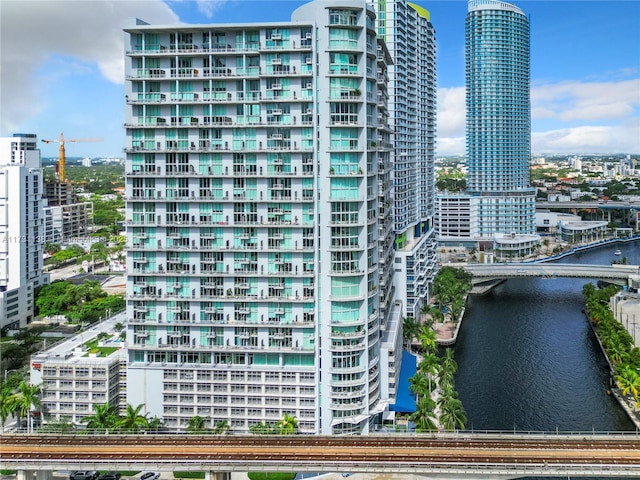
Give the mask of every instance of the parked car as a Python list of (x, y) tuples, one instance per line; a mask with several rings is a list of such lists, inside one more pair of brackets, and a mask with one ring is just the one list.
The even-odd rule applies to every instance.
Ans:
[(72, 471), (69, 476), (69, 480), (96, 480), (99, 476), (99, 472), (94, 470), (92, 471)]
[(160, 476), (159, 472), (145, 472), (140, 476), (140, 480), (158, 480)]
[(112, 471), (100, 475), (97, 480), (120, 480), (121, 476), (122, 475), (118, 472)]

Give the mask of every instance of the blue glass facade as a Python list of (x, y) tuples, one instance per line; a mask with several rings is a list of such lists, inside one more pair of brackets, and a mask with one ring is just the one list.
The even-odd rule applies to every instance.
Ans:
[(470, 0), (466, 23), (466, 124), (467, 190), (471, 196), (482, 196), (478, 224), (480, 236), (485, 237), (500, 233), (535, 233), (535, 190), (530, 187), (530, 63), (529, 22), (527, 16), (519, 8), (507, 3), (493, 0)]

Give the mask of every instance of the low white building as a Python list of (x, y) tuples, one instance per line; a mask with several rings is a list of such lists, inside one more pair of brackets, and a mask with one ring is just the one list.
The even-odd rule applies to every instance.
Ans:
[(558, 230), (562, 240), (571, 243), (591, 243), (605, 238), (605, 235), (608, 229), (608, 223), (605, 221), (561, 221), (558, 226)]
[(540, 237), (536, 235), (514, 234), (516, 233), (506, 234), (496, 233), (494, 237), (493, 249), (494, 251), (495, 261), (507, 261), (519, 259), (530, 255), (534, 253), (536, 247), (540, 242)]
[[(30, 372), (30, 383), (36, 385), (41, 385), (41, 409), (46, 421), (67, 420), (80, 425), (84, 418), (93, 415), (95, 406), (109, 403), (117, 407), (121, 415), (126, 408), (126, 352), (123, 341), (119, 337), (119, 333), (114, 330), (114, 325), (119, 321), (124, 322), (124, 313), (94, 326), (90, 330), (82, 332), (44, 352), (39, 352), (31, 357)], [(106, 335), (104, 339), (98, 342), (97, 338), (103, 331)]]
[(561, 222), (577, 222), (581, 221), (581, 216), (566, 213), (547, 211), (540, 211), (542, 210), (536, 212), (536, 223), (537, 231), (543, 233), (556, 233), (558, 230)]

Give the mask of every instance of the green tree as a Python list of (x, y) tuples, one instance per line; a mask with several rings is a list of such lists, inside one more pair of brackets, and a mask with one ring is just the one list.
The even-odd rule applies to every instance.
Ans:
[(156, 432), (161, 429), (164, 425), (163, 424), (163, 420), (156, 415), (156, 416), (149, 418), (147, 418), (148, 422), (148, 430)]
[(406, 348), (411, 352), (411, 345), (413, 340), (417, 335), (420, 329), (420, 325), (414, 318), (410, 317), (406, 317), (403, 321), (403, 338)]
[(9, 388), (3, 387), (0, 391), (0, 418), (2, 431), (4, 431), (5, 423), (7, 419), (11, 414), (14, 410), (14, 406), (13, 393)]
[(429, 396), (424, 396), (416, 403), (417, 411), (410, 415), (410, 420), (416, 424), (416, 431), (423, 432), (436, 431), (437, 427), (435, 423), (436, 416), (434, 412), (436, 404)]
[(464, 429), (467, 419), (464, 409), (460, 400), (456, 398), (447, 403), (443, 406), (441, 408), (439, 420), (444, 429), (451, 432), (457, 428)]
[(418, 372), (424, 374), (428, 379), (428, 388), (429, 392), (433, 391), (432, 381), (438, 374), (440, 370), (440, 361), (436, 354), (432, 353), (429, 353), (423, 357), (418, 366)]
[(194, 416), (190, 418), (186, 429), (187, 433), (202, 433), (206, 431), (206, 422), (204, 418), (200, 416)]
[(230, 426), (228, 421), (227, 420), (223, 420), (215, 423), (213, 430), (214, 435), (215, 434), (224, 434), (230, 431), (231, 430), (231, 426)]
[(124, 431), (128, 433), (136, 433), (149, 427), (149, 422), (146, 416), (141, 414), (140, 411), (144, 408), (144, 404), (140, 404), (135, 407), (127, 403), (125, 415), (116, 422), (116, 428)]
[(20, 418), (25, 418), (27, 421), (27, 429), (28, 433), (32, 433), (32, 417), (31, 413), (33, 407), (39, 408), (40, 404), (39, 396), (42, 389), (37, 385), (32, 385), (24, 381), (19, 384), (17, 393), (14, 393), (12, 398), (10, 401), (16, 414)]
[(441, 366), (439, 374), (439, 384), (441, 388), (446, 384), (453, 385), (455, 373), (457, 372), (457, 363), (453, 357), (453, 351), (451, 348), (447, 348), (444, 355), (441, 360)]
[(640, 376), (630, 365), (626, 365), (620, 369), (614, 378), (618, 386), (621, 390), (622, 395), (627, 395), (631, 393), (636, 401), (637, 403), (640, 389)]
[(94, 414), (83, 418), (81, 421), (87, 424), (87, 428), (100, 432), (106, 432), (111, 429), (115, 429), (119, 419), (115, 405), (108, 403), (93, 406)]
[(419, 372), (413, 376), (409, 378), (409, 389), (412, 393), (416, 395), (417, 401), (424, 396), (428, 396), (431, 391), (431, 379), (426, 375)]
[(298, 426), (298, 422), (295, 416), (290, 415), (286, 413), (281, 420), (277, 424), (278, 433), (282, 435), (287, 435), (296, 433)]
[(432, 328), (423, 326), (419, 332), (418, 339), (422, 347), (423, 352), (426, 353), (437, 350), (437, 340), (436, 335)]

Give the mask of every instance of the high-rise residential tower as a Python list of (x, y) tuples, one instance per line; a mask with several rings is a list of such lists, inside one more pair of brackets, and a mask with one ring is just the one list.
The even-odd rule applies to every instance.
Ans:
[[(375, 8), (378, 14), (376, 26), (379, 36), (384, 39), (394, 63), (389, 67), (389, 115), (390, 125), (394, 132), (394, 150), (393, 154), (395, 258), (391, 266), (395, 273), (394, 283), (397, 289), (394, 296), (403, 303), (403, 315), (418, 318), (421, 307), (429, 300), (431, 283), (435, 274), (435, 262), (436, 242), (434, 225), (435, 205), (435, 172), (434, 168), (436, 129), (436, 62), (435, 30), (430, 20), (430, 13), (422, 7), (404, 0), (368, 0)], [(389, 265), (382, 263), (382, 269)]]
[(480, 197), (478, 208), (478, 233), (481, 238), (491, 238), (496, 234), (535, 235), (535, 189), (530, 186), (530, 69), (529, 20), (521, 9), (508, 3), (495, 0), (470, 0), (465, 28), (466, 62), (466, 144), (467, 190), (471, 196)]
[(43, 177), (41, 165), (40, 151), (37, 147), (37, 139), (35, 134), (14, 134), (13, 137), (0, 137), (0, 327), (20, 328), (34, 320), (34, 288), (48, 281), (48, 274), (42, 274), (44, 222), (42, 201), (43, 195)]
[[(441, 240), (470, 240), (477, 245), (491, 245), (500, 258), (518, 257), (530, 253), (539, 240), (535, 233), (535, 189), (530, 186), (530, 43), (529, 20), (521, 9), (511, 4), (495, 0), (469, 0), (466, 21), (466, 141), (467, 195), (438, 195), (438, 229)], [(463, 216), (457, 215), (461, 208), (469, 214)]]
[(290, 22), (259, 24), (152, 26), (140, 21), (126, 28), (126, 96), (127, 291), (128, 403), (144, 405), (171, 427), (184, 428), (195, 414), (214, 424), (226, 420), (237, 432), (295, 415), (302, 433), (363, 433), (378, 421), (392, 393), (384, 375), (400, 339), (386, 353), (381, 345), (382, 319), (388, 317), (391, 282), (381, 280), (380, 259), (393, 259), (391, 221), (391, 131), (388, 126), (387, 65), (392, 62), (385, 46), (376, 36), (374, 11), (362, 0), (321, 0), (297, 8)]

